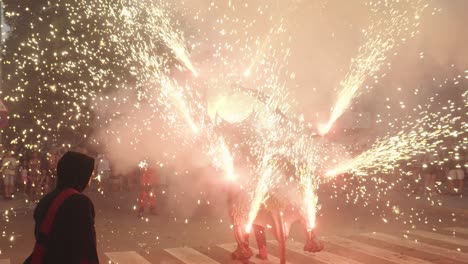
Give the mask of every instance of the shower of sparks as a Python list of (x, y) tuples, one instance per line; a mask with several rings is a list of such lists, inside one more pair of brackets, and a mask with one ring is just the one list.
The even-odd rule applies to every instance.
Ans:
[[(294, 113), (294, 100), (282, 76), (289, 75), (288, 60), (291, 53), (290, 37), (283, 17), (276, 22), (273, 15), (267, 19), (269, 31), (260, 38), (253, 28), (257, 22), (236, 18), (236, 4), (229, 2), (230, 15), (224, 15), (214, 22), (212, 30), (222, 37), (220, 42), (213, 41), (208, 37), (201, 37), (204, 44), (198, 43), (181, 30), (182, 26), (174, 14), (179, 13), (169, 4), (158, 1), (110, 0), (80, 0), (74, 5), (64, 1), (48, 2), (42, 9), (50, 12), (30, 25), (31, 36), (16, 46), (12, 61), (5, 62), (5, 66), (14, 65), (14, 71), (5, 78), (20, 80), (4, 98), (8, 104), (25, 104), (33, 106), (28, 111), (32, 120), (27, 127), (11, 127), (18, 137), (11, 139), (11, 143), (27, 143), (29, 148), (38, 149), (45, 141), (60, 142), (62, 146), (70, 148), (72, 143), (61, 141), (58, 136), (72, 132), (79, 134), (94, 126), (105, 131), (105, 137), (135, 149), (144, 144), (140, 137), (144, 132), (171, 144), (201, 150), (196, 155), (205, 155), (232, 185), (244, 176), (250, 180), (242, 183), (250, 197), (245, 215), (246, 221), (241, 223), (249, 233), (259, 211), (273, 193), (278, 190), (287, 178), (296, 181), (301, 198), (288, 202), (300, 204), (309, 230), (314, 229), (319, 208), (318, 191), (322, 183), (332, 181), (337, 175), (350, 172), (356, 175), (371, 175), (390, 172), (400, 162), (441, 147), (445, 138), (455, 138), (466, 143), (467, 123), (462, 120), (458, 103), (449, 102), (448, 113), (422, 111), (418, 120), (388, 125), (398, 132), (376, 140), (372, 146), (354, 157), (343, 161), (343, 157), (353, 152), (348, 145), (338, 148), (325, 137), (316, 139), (302, 115)], [(325, 135), (360, 93), (365, 81), (381, 70), (390, 51), (417, 33), (426, 0), (389, 0), (372, 2), (368, 5), (373, 13), (370, 26), (364, 33), (365, 43), (359, 50), (339, 88), (337, 99), (328, 122), (318, 127), (319, 134)], [(241, 104), (247, 114), (239, 116), (240, 109), (228, 109), (234, 114), (224, 127), (208, 113), (207, 104), (209, 94), (206, 90), (237, 92), (253, 97), (251, 105)], [(209, 67), (196, 69), (203, 63), (191, 59), (202, 56), (192, 56), (203, 44), (210, 52)], [(347, 200), (354, 196), (367, 197), (368, 193), (363, 185), (345, 194)], [(127, 143), (121, 133), (108, 127), (116, 123), (133, 135)], [(235, 163), (247, 160), (249, 175), (237, 174)], [(58, 26), (54, 9), (60, 10), (68, 15), (66, 24)], [(176, 76), (187, 69), (197, 78), (187, 78), (181, 82)], [(48, 112), (44, 110), (47, 105), (66, 106), (65, 111)], [(31, 85), (28, 74), (32, 72), (44, 77)], [(272, 8), (267, 2), (256, 9), (260, 14)], [(16, 122), (29, 114), (22, 112), (11, 117)], [(37, 27), (47, 23), (48, 34), (37, 31)], [(187, 15), (200, 22), (205, 22), (198, 13)], [(212, 2), (207, 12), (217, 9), (219, 3)], [(40, 96), (31, 96), (31, 88), (38, 89)], [(464, 107), (468, 107), (467, 92), (464, 92)], [(54, 49), (50, 43), (55, 41), (61, 41)], [(148, 165), (145, 161), (138, 164), (141, 169)], [(83, 133), (83, 139), (91, 141), (88, 134)], [(249, 30), (254, 32), (255, 36), (249, 36)], [(8, 13), (12, 18), (18, 14)], [(110, 113), (108, 109), (119, 109)]]
[(328, 171), (326, 176), (333, 176), (352, 171), (356, 174), (361, 175), (368, 175), (370, 170), (372, 174), (376, 172), (386, 173), (391, 172), (401, 161), (408, 160), (416, 155), (436, 151), (439, 146), (445, 142), (442, 139), (450, 137), (456, 138), (462, 136), (463, 132), (455, 130), (453, 124), (458, 122), (462, 122), (461, 127), (466, 129), (467, 123), (462, 121), (460, 116), (454, 116), (449, 113), (443, 116), (439, 113), (431, 113), (426, 111), (421, 113), (422, 117), (413, 124), (408, 123), (406, 129), (400, 131), (394, 135), (390, 135), (377, 140), (372, 147), (355, 157), (341, 164), (337, 167)]
[(275, 167), (272, 163), (272, 160), (268, 157), (264, 157), (262, 162), (258, 169), (258, 173), (260, 174), (260, 179), (259, 179), (253, 194), (252, 202), (250, 208), (247, 218), (247, 223), (245, 229), (246, 233), (250, 233), (253, 224), (262, 204), (266, 201), (268, 192), (273, 186), (273, 182), (272, 181), (274, 177), (275, 173)]
[(191, 111), (188, 106), (186, 98), (184, 98), (184, 94), (180, 88), (182, 88), (178, 84), (171, 80), (162, 80), (161, 84), (162, 88), (161, 90), (161, 94), (164, 98), (168, 98), (169, 100), (176, 108), (182, 115), (186, 122), (189, 126), (194, 134), (200, 134), (200, 129), (195, 123), (191, 115)]
[(237, 176), (234, 167), (234, 160), (232, 155), (228, 148), (228, 147), (224, 139), (221, 136), (216, 143), (216, 141), (210, 145), (210, 149), (208, 151), (208, 156), (211, 157), (212, 162), (216, 168), (220, 169), (224, 172), (225, 176), (228, 180), (233, 181), (237, 180)]
[(148, 12), (153, 16), (150, 16), (148, 21), (150, 25), (158, 25), (158, 28), (154, 31), (158, 32), (160, 37), (167, 46), (172, 50), (174, 54), (193, 74), (196, 78), (198, 75), (198, 73), (191, 61), (188, 51), (187, 52), (186, 42), (182, 34), (175, 29), (168, 15), (164, 10), (165, 9), (151, 7), (153, 8)]
[(318, 198), (317, 194), (318, 184), (313, 180), (317, 178), (312, 174), (310, 170), (302, 170), (299, 172), (300, 176), (299, 182), (302, 189), (303, 195), (303, 205), (305, 213), (307, 217), (307, 230), (313, 230), (316, 225), (316, 215), (318, 208)]
[(279, 26), (273, 27), (270, 30), (270, 31), (266, 37), (263, 41), (257, 40), (255, 44), (256, 44), (257, 46), (260, 41), (261, 43), (260, 47), (257, 50), (251, 62), (248, 67), (244, 70), (243, 76), (247, 78), (250, 77), (255, 66), (258, 64), (262, 57), (265, 57), (265, 53), (268, 49), (268, 46), (271, 45), (273, 35), (274, 36), (276, 36), (280, 34), (285, 32), (285, 28), (283, 24), (282, 25), (283, 21), (280, 21)]
[[(145, 30), (145, 33), (149, 33), (159, 37), (165, 45), (170, 48), (177, 59), (192, 72), (195, 77), (199, 75), (190, 59), (190, 56), (187, 50), (186, 42), (182, 33), (174, 27), (174, 23), (168, 13), (163, 7), (152, 2), (144, 1), (134, 2), (136, 1), (120, 0), (112, 6), (122, 6), (121, 12), (119, 14), (126, 24), (130, 26)], [(136, 24), (140, 15), (144, 15), (146, 20), (144, 24)], [(149, 51), (154, 53), (158, 49), (154, 49)]]
[[(416, 33), (419, 27), (421, 14), (427, 7), (426, 0), (407, 0), (405, 1), (380, 1), (370, 4), (373, 14), (370, 26), (364, 33), (365, 43), (360, 48), (356, 57), (351, 62), (349, 71), (340, 85), (336, 101), (333, 107), (329, 121), (325, 124), (321, 124), (319, 128), (321, 135), (327, 134), (337, 120), (350, 106), (354, 98), (358, 97), (366, 79), (374, 76), (383, 66), (387, 58), (389, 51), (400, 45), (399, 41), (405, 42), (407, 37), (413, 37)], [(403, 5), (408, 5), (404, 11), (400, 10)]]

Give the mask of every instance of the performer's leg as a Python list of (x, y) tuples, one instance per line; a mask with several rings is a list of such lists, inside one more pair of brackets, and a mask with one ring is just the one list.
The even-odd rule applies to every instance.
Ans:
[(146, 199), (147, 201), (147, 196), (148, 194), (146, 190), (145, 191), (144, 186), (142, 186), (142, 190), (140, 191), (139, 200), (138, 198), (139, 203), (139, 207), (138, 210), (139, 216), (142, 216), (144, 212), (145, 204)]
[(266, 232), (265, 228), (259, 225), (253, 225), (253, 229), (255, 236), (259, 252), (256, 256), (257, 258), (264, 259), (264, 260), (267, 259), (267, 249)]
[(324, 246), (322, 242), (320, 241), (315, 233), (316, 232), (312, 229), (313, 230), (306, 230), (307, 234), (307, 238), (306, 243), (304, 247), (304, 251), (311, 252), (319, 252), (323, 250), (324, 248)]
[(243, 226), (235, 225), (234, 228), (234, 234), (237, 244), (237, 249), (233, 252), (232, 253), (232, 258), (238, 260), (246, 260), (250, 259), (253, 255), (253, 253), (249, 246), (249, 234), (244, 231), (242, 227)]
[(157, 214), (156, 205), (156, 200), (157, 188), (155, 187), (154, 186), (149, 194), (149, 200), (150, 210), (151, 214), (155, 215)]
[(272, 212), (273, 221), (275, 226), (275, 232), (276, 238), (278, 242), (280, 258), (280, 264), (285, 264), (286, 262), (286, 247), (285, 243), (286, 243), (284, 231), (283, 220), (281, 215), (279, 211), (275, 211), (277, 212)]

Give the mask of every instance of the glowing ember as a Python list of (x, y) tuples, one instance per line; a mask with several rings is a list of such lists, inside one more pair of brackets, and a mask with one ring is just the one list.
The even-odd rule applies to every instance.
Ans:
[(319, 123), (318, 130), (319, 135), (323, 136), (327, 134), (330, 130), (332, 125), (334, 124), (332, 123), (328, 122), (330, 123), (324, 124), (320, 124)]

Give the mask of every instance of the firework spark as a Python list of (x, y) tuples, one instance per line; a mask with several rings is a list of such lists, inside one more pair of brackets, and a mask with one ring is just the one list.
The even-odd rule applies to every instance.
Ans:
[(208, 151), (208, 155), (211, 159), (215, 167), (221, 169), (224, 173), (226, 178), (230, 181), (234, 181), (238, 178), (234, 168), (234, 160), (232, 155), (228, 148), (228, 147), (223, 137), (219, 137), (217, 142), (211, 144)]
[(253, 224), (262, 204), (266, 201), (268, 192), (273, 186), (273, 179), (276, 172), (275, 166), (273, 166), (272, 161), (269, 157), (264, 157), (257, 171), (261, 175), (256, 185), (255, 192), (254, 190), (252, 201), (249, 212), (247, 218), (247, 223), (245, 229), (247, 233), (250, 233)]
[(340, 84), (339, 92), (329, 120), (327, 123), (320, 126), (320, 134), (326, 134), (342, 114), (350, 107), (352, 100), (358, 96), (363, 85), (366, 79), (376, 74), (382, 67), (388, 56), (388, 52), (399, 45), (398, 40), (403, 39), (408, 35), (414, 36), (420, 22), (420, 16), (427, 6), (424, 0), (416, 1), (404, 1), (404, 3), (409, 5), (409, 11), (403, 11), (399, 10), (401, 3), (398, 1), (388, 1), (383, 5), (376, 3), (373, 10), (374, 14), (373, 20), (370, 27), (363, 33), (367, 40), (364, 45), (360, 47), (359, 52), (356, 58), (352, 60), (349, 71), (345, 78)]
[(423, 112), (423, 117), (419, 119), (408, 129), (400, 131), (394, 135), (390, 135), (378, 140), (371, 148), (365, 151), (354, 158), (349, 160), (330, 170), (326, 173), (329, 177), (352, 171), (352, 172), (362, 175), (368, 175), (370, 171), (374, 172), (378, 171), (383, 173), (392, 171), (400, 161), (409, 159), (419, 154), (436, 151), (437, 147), (444, 142), (442, 139), (452, 136), (459, 137), (462, 133), (457, 131), (453, 125), (461, 117), (449, 115), (441, 116), (436, 113), (429, 113)]

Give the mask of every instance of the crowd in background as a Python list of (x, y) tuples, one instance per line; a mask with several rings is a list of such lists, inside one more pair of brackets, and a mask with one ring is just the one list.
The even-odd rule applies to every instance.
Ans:
[[(52, 148), (40, 150), (31, 150), (24, 148), (14, 147), (4, 148), (0, 147), (0, 173), (1, 177), (0, 186), (0, 192), (6, 200), (10, 200), (20, 196), (28, 200), (33, 201), (38, 200), (44, 194), (55, 187), (57, 163), (61, 156), (69, 149), (63, 148)], [(141, 169), (136, 165), (133, 171), (124, 174), (116, 172), (112, 170), (112, 165), (104, 154), (91, 153), (86, 148), (74, 149), (75, 150), (89, 155), (95, 157), (95, 170), (91, 184), (91, 190), (102, 192), (113, 192), (123, 190), (139, 190)]]
[(450, 195), (460, 195), (464, 193), (466, 175), (468, 175), (468, 160), (467, 149), (461, 145), (451, 144), (439, 149), (438, 151), (428, 152), (419, 155), (413, 163), (411, 169), (409, 169), (416, 178), (416, 184), (414, 192), (418, 194), (435, 195), (443, 194)]
[(51, 187), (55, 186), (56, 168), (58, 160), (65, 151), (64, 149), (50, 149), (46, 151), (35, 151), (17, 148), (16, 146), (0, 150), (1, 167), (0, 171), (3, 180), (0, 184), (2, 185), (2, 192), (5, 199), (13, 199), (18, 192), (26, 195), (32, 200), (39, 198), (44, 193), (50, 190)]

